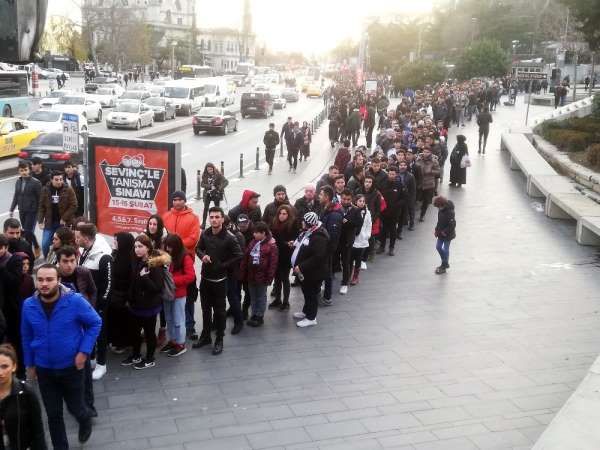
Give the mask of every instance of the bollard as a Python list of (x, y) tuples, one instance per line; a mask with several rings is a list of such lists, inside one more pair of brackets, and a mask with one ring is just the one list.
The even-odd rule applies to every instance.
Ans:
[(196, 200), (200, 200), (201, 198), (201, 186), (202, 172), (201, 170), (197, 170), (197, 189), (195, 198)]
[(280, 152), (279, 157), (283, 157), (284, 156), (283, 149), (283, 141), (281, 141), (280, 144)]
[(259, 170), (259, 147), (256, 147), (256, 155), (255, 166), (255, 170)]
[(239, 173), (240, 171), (239, 178), (244, 178), (243, 171), (244, 162), (244, 158), (243, 153), (240, 153), (240, 165), (239, 163), (240, 168)]
[(224, 175), (224, 161), (222, 161), (220, 162), (221, 174)]

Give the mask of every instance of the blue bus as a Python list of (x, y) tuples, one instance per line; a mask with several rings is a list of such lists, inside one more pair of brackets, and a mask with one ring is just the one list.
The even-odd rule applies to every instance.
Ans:
[(0, 115), (4, 117), (25, 116), (29, 111), (29, 103), (30, 101), (28, 89), (28, 81), (27, 72), (23, 71), (0, 71)]

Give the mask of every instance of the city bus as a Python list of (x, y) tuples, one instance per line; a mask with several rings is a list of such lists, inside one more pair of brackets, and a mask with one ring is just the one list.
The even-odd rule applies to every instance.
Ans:
[(29, 109), (28, 79), (26, 71), (0, 71), (0, 115), (4, 117), (22, 116), (27, 114)]
[(193, 65), (181, 65), (177, 70), (175, 74), (175, 79), (188, 78), (203, 78), (216, 76), (215, 75), (214, 69), (209, 66)]

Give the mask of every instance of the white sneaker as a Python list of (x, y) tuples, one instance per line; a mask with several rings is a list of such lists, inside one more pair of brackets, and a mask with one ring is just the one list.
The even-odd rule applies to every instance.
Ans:
[(107, 372), (107, 370), (106, 365), (96, 364), (96, 366), (92, 374), (92, 379), (95, 380), (100, 380)]
[(361, 270), (367, 270), (367, 266), (366, 262), (362, 261), (361, 264)]
[(300, 320), (305, 319), (306, 315), (302, 312), (301, 311), (293, 313), (293, 317)]
[(340, 288), (339, 293), (342, 295), (346, 295), (348, 291), (348, 286), (344, 285), (343, 284)]
[(306, 318), (296, 323), (297, 326), (300, 327), (304, 328), (305, 327), (313, 326), (317, 325), (317, 321), (316, 319), (312, 320), (306, 319)]

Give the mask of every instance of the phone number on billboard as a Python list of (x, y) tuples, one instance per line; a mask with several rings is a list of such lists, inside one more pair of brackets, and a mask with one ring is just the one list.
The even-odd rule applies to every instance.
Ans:
[(115, 215), (111, 217), (112, 222), (115, 223), (129, 225), (138, 225), (145, 226), (147, 221), (147, 218), (142, 217), (128, 216), (121, 216)]

